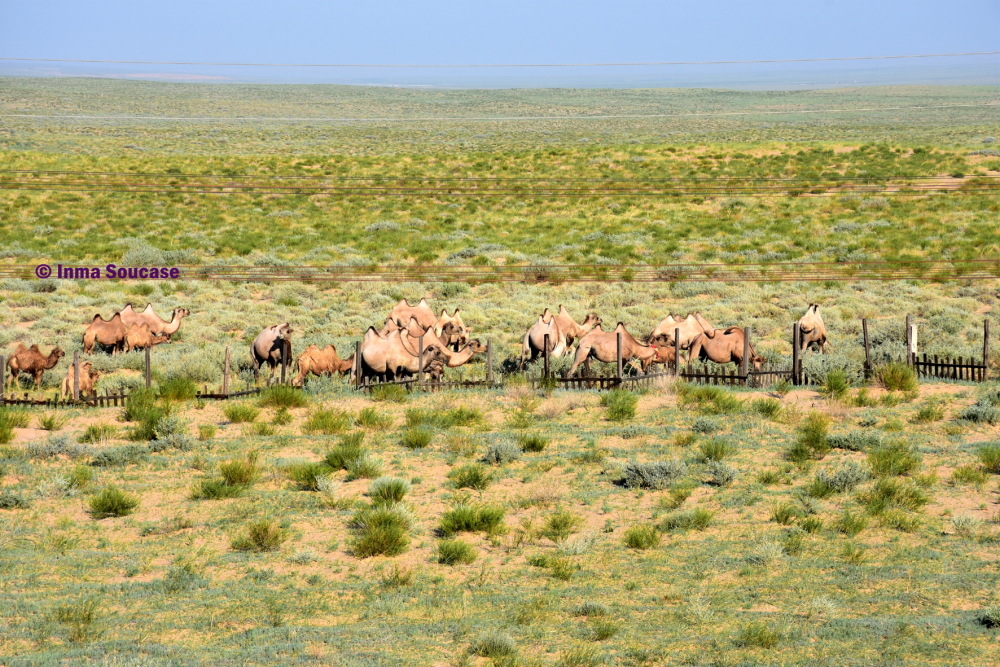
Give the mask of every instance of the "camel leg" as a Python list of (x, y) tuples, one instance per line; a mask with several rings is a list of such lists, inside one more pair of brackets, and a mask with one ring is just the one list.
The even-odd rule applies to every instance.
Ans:
[(580, 364), (589, 357), (592, 349), (589, 345), (586, 346), (582, 343), (577, 349), (573, 364), (566, 377), (572, 377)]

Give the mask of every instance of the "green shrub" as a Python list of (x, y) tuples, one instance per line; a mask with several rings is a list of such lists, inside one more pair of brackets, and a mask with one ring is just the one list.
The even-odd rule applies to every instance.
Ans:
[(150, 448), (144, 445), (131, 444), (106, 448), (93, 454), (91, 464), (96, 467), (105, 467), (120, 466), (139, 463), (148, 460), (150, 455)]
[(699, 445), (700, 455), (699, 459), (703, 462), (714, 461), (721, 461), (733, 452), (734, 448), (725, 440), (721, 438), (714, 438), (703, 442)]
[(881, 524), (887, 527), (895, 529), (904, 532), (910, 533), (914, 532), (918, 529), (920, 524), (918, 519), (898, 510), (890, 510), (881, 514), (879, 518)]
[(455, 427), (467, 426), (482, 420), (482, 415), (478, 410), (461, 407), (446, 409), (411, 409), (406, 411), (406, 424), (411, 428), (425, 425), (443, 429)]
[(774, 648), (779, 643), (781, 636), (779, 632), (762, 622), (756, 621), (752, 621), (743, 627), (738, 634), (736, 641), (737, 646), (752, 648), (759, 648), (767, 650)]
[(842, 449), (852, 451), (866, 451), (883, 443), (883, 437), (881, 432), (871, 429), (864, 430), (853, 430), (845, 434), (835, 434), (827, 436), (827, 445), (831, 448)]
[(350, 462), (346, 467), (348, 480), (367, 478), (376, 478), (382, 475), (384, 467), (384, 463), (381, 458), (369, 452), (365, 452)]
[(383, 476), (372, 481), (368, 490), (368, 495), (372, 500), (373, 504), (400, 503), (411, 490), (411, 484), (407, 480), (397, 477)]
[(31, 505), (30, 499), (22, 493), (10, 487), (0, 488), (0, 509), (28, 509)]
[(437, 555), (438, 563), (453, 566), (459, 564), (469, 564), (475, 561), (477, 557), (476, 550), (469, 544), (461, 540), (445, 540), (438, 543), (437, 550)]
[(917, 510), (929, 502), (928, 496), (916, 485), (888, 478), (883, 478), (876, 481), (875, 485), (869, 490), (858, 495), (858, 502), (866, 507), (868, 514), (878, 515), (890, 508), (901, 508), (911, 510)]
[(771, 520), (782, 525), (789, 525), (802, 516), (801, 511), (787, 503), (773, 505), (771, 513)]
[(632, 392), (622, 389), (614, 389), (604, 393), (600, 396), (600, 404), (607, 409), (607, 418), (611, 421), (624, 421), (629, 420), (635, 417), (638, 400), (638, 396)]
[(40, 415), (38, 418), (38, 425), (41, 430), (52, 431), (60, 431), (70, 419), (66, 416), (55, 413), (47, 415)]
[(409, 544), (408, 532), (412, 527), (415, 519), (403, 503), (389, 503), (361, 508), (355, 513), (351, 524), (359, 531), (352, 545), (352, 549), (356, 557), (365, 558), (381, 555), (392, 556), (404, 552)]
[(978, 450), (977, 454), (984, 469), (991, 474), (1000, 474), (1000, 444), (996, 443), (992, 443), (981, 446)]
[(223, 409), (223, 413), (230, 422), (235, 423), (250, 423), (255, 421), (258, 417), (260, 413), (260, 409), (247, 402), (235, 402), (226, 404)]
[(619, 627), (617, 623), (609, 619), (598, 619), (592, 623), (592, 628), (594, 632), (594, 641), (603, 641), (615, 635), (618, 631)]
[(520, 445), (514, 440), (506, 436), (499, 436), (489, 444), (483, 458), (484, 462), (494, 465), (503, 465), (518, 459), (522, 453)]
[(79, 443), (95, 444), (99, 444), (112, 439), (115, 435), (117, 431), (116, 427), (110, 424), (104, 423), (89, 424), (78, 438)]
[(707, 469), (712, 478), (712, 483), (718, 486), (728, 486), (732, 484), (738, 475), (738, 471), (724, 462), (715, 460), (711, 460), (707, 462)]
[(372, 387), (369, 392), (369, 396), (373, 402), (384, 402), (405, 403), (408, 399), (408, 395), (403, 386), (395, 384), (385, 384)]
[(578, 531), (583, 522), (582, 518), (571, 513), (565, 510), (558, 510), (547, 518), (541, 534), (555, 542), (564, 540), (570, 535)]
[(821, 518), (813, 516), (808, 516), (801, 522), (800, 526), (806, 533), (815, 534), (821, 530), (824, 522)]
[(575, 565), (569, 558), (553, 558), (549, 563), (550, 570), (553, 577), (562, 581), (569, 581), (574, 573), (579, 570), (579, 566)]
[(700, 508), (678, 511), (668, 514), (661, 519), (659, 523), (660, 529), (665, 532), (677, 530), (690, 530), (705, 531), (711, 522), (715, 514), (708, 510)]
[(217, 431), (217, 426), (213, 424), (198, 424), (199, 440), (204, 442), (212, 439)]
[(392, 423), (392, 418), (388, 415), (381, 412), (373, 406), (368, 406), (361, 410), (356, 420), (357, 425), (364, 428), (375, 429), (387, 429)]
[(867, 528), (867, 519), (862, 515), (853, 513), (849, 510), (845, 510), (837, 522), (835, 527), (839, 531), (851, 537), (855, 536)]
[(231, 485), (220, 479), (203, 479), (195, 482), (190, 489), (188, 493), (188, 497), (193, 500), (215, 500), (239, 497), (244, 493), (247, 487), (239, 485)]
[(460, 532), (483, 532), (489, 535), (499, 534), (505, 530), (504, 521), (505, 511), (501, 506), (475, 505), (464, 503), (459, 503), (442, 515), (439, 524), (439, 533), (445, 537), (450, 537)]
[(493, 475), (489, 470), (480, 464), (474, 463), (470, 463), (453, 469), (449, 472), (448, 477), (452, 482), (456, 489), (470, 488), (481, 492), (487, 488), (492, 481)]
[(744, 411), (747, 406), (733, 394), (717, 386), (682, 383), (677, 384), (679, 406), (696, 405), (699, 411), (705, 414), (715, 415), (728, 414), (736, 414)]
[(829, 452), (829, 447), (827, 434), (830, 418), (817, 412), (813, 412), (808, 415), (798, 430), (796, 441), (787, 453), (788, 458), (797, 463), (803, 463), (810, 459), (821, 459)]
[(516, 650), (516, 645), (513, 639), (508, 634), (496, 629), (492, 629), (478, 636), (474, 642), (470, 645), (469, 652), (477, 656), (494, 659), (501, 658), (514, 654)]
[(21, 410), (17, 410), (0, 406), (0, 444), (6, 444), (12, 441), (14, 437), (14, 428), (27, 428), (30, 424), (30, 415), (27, 411)]
[(929, 400), (921, 405), (913, 419), (914, 422), (921, 423), (927, 423), (939, 421), (944, 418), (944, 411), (939, 401)]
[(293, 415), (289, 412), (287, 407), (282, 406), (277, 409), (271, 419), (271, 424), (278, 426), (281, 426), (289, 424), (293, 421)]
[(809, 495), (813, 497), (825, 497), (834, 493), (843, 493), (851, 490), (869, 479), (870, 475), (867, 467), (854, 461), (847, 461), (835, 471), (819, 470), (808, 490)]
[(875, 370), (875, 377), (878, 382), (889, 391), (913, 392), (920, 386), (915, 373), (907, 364), (898, 362), (892, 362), (880, 367)]
[(319, 409), (309, 413), (305, 423), (302, 427), (303, 432), (307, 434), (316, 434), (331, 435), (341, 433), (351, 425), (352, 417), (348, 412), (334, 409)]
[(114, 485), (107, 485), (97, 494), (90, 498), (89, 503), (90, 513), (94, 519), (102, 519), (110, 517), (119, 517), (131, 515), (140, 503), (138, 498), (123, 491)]
[(970, 484), (981, 487), (989, 478), (987, 472), (971, 464), (956, 467), (951, 476), (952, 483), (957, 484)]
[(648, 525), (636, 525), (627, 529), (623, 539), (625, 546), (632, 549), (643, 550), (653, 548), (659, 545), (661, 538), (661, 534), (654, 526)]
[(842, 559), (849, 563), (856, 565), (860, 565), (866, 560), (867, 556), (865, 547), (849, 543), (845, 543), (841, 549), (840, 555)]
[(357, 432), (342, 436), (336, 446), (326, 454), (326, 463), (334, 470), (347, 469), (353, 462), (364, 454), (364, 450), (361, 444), (364, 437), (364, 431), (355, 431)]
[(549, 439), (537, 434), (521, 434), (518, 439), (522, 450), (527, 452), (536, 453), (543, 451), (549, 443)]
[(299, 388), (287, 385), (279, 385), (271, 385), (262, 390), (259, 396), (259, 404), (264, 407), (286, 408), (297, 408), (304, 407), (308, 402), (306, 394)]
[(97, 601), (92, 598), (82, 598), (71, 603), (57, 605), (54, 615), (56, 621), (69, 627), (68, 639), (75, 644), (82, 644), (94, 638), (99, 634), (96, 626), (99, 619)]
[(586, 601), (577, 608), (574, 613), (577, 615), (589, 617), (600, 617), (609, 616), (611, 612), (610, 608), (605, 604), (600, 602)]
[(287, 534), (275, 520), (264, 518), (248, 523), (246, 531), (231, 541), (231, 548), (236, 551), (267, 552), (277, 550), (288, 538)]
[(315, 491), (319, 489), (319, 480), (329, 475), (334, 470), (324, 461), (322, 462), (295, 462), (286, 464), (282, 467), (282, 471), (288, 479), (294, 482), (300, 489), (310, 491)]
[(721, 425), (717, 419), (711, 417), (699, 416), (694, 421), (692, 424), (691, 429), (693, 433), (699, 433), (708, 435), (717, 432), (721, 429)]
[(896, 441), (875, 447), (868, 452), (867, 459), (873, 475), (877, 477), (884, 477), (904, 475), (914, 471), (920, 466), (920, 458), (912, 446), (900, 441)]
[(136, 441), (147, 441), (155, 439), (156, 435), (155, 430), (158, 423), (170, 413), (169, 403), (165, 405), (157, 405), (157, 393), (152, 389), (136, 388), (128, 395), (122, 417), (124, 421), (133, 422), (135, 425), (129, 429), (126, 435), (129, 440)]
[(173, 376), (159, 382), (158, 393), (161, 398), (172, 401), (177, 401), (195, 399), (197, 392), (197, 387), (193, 379), (181, 376)]
[(783, 408), (781, 401), (773, 398), (759, 398), (752, 401), (749, 406), (751, 412), (765, 418), (774, 420), (780, 416)]
[(981, 401), (965, 408), (957, 415), (957, 419), (977, 423), (987, 423), (991, 425), (1000, 422), (1000, 409), (990, 404), (986, 404)]
[(410, 449), (422, 449), (428, 446), (434, 437), (434, 433), (429, 428), (420, 427), (418, 428), (409, 428), (403, 434), (401, 440), (402, 445)]
[(623, 483), (628, 488), (664, 489), (685, 475), (688, 467), (681, 461), (676, 459), (669, 462), (661, 462), (639, 463), (630, 461), (621, 468), (624, 476)]
[(242, 458), (226, 461), (219, 466), (219, 471), (225, 483), (231, 486), (241, 486), (246, 487), (251, 485), (260, 477), (260, 469), (258, 463), (258, 455), (256, 451), (251, 451)]
[(839, 400), (843, 398), (847, 393), (850, 387), (850, 382), (845, 373), (839, 369), (833, 369), (828, 372), (824, 383), (821, 388), (820, 392), (827, 397)]

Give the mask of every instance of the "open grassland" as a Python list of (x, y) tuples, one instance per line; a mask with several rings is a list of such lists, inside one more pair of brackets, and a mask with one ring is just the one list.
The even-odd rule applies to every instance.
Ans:
[[(84, 356), (102, 373), (97, 389), (132, 391), (126, 408), (0, 411), (0, 663), (13, 665), (306, 664), (359, 665), (739, 665), (997, 664), (1000, 398), (997, 385), (914, 381), (891, 362), (904, 354), (904, 317), (915, 318), (921, 353), (981, 358), (984, 318), (996, 333), (997, 281), (659, 284), (266, 283), (7, 280), (0, 282), (0, 349), (6, 357), (19, 342), (68, 351), (42, 383), (48, 396), (57, 390), (95, 312), (108, 317), (128, 303), (192, 311), (171, 343), (152, 350), (152, 391), (141, 390), (142, 354)], [(379, 178), (514, 177), (615, 179), (785, 177), (816, 185), (850, 177), (879, 185), (942, 176), (952, 194), (906, 198), (878, 192), (769, 197), (725, 196), (540, 198), (353, 197), (229, 194), (0, 191), (0, 256), (7, 264), (174, 265), (667, 263), (996, 258), (997, 197), (955, 193), (963, 183), (999, 171), (995, 107), (785, 116), (771, 111), (992, 102), (996, 88), (925, 88), (749, 93), (710, 91), (415, 91), (326, 87), (180, 86), (134, 82), (4, 79), (0, 94), (3, 114), (217, 116), (213, 122), (4, 118), (0, 133), (0, 163), (5, 170)], [(717, 391), (666, 382), (644, 393), (529, 390), (515, 370), (523, 334), (544, 308), (563, 303), (579, 321), (590, 311), (641, 336), (668, 314), (698, 310), (716, 326), (751, 326), (756, 352), (788, 365), (791, 327), (810, 303), (820, 303), (833, 351), (805, 354), (805, 369), (820, 385), (771, 392)], [(194, 399), (195, 389), (221, 386), (225, 347), (230, 347), (237, 389), (250, 380), (248, 344), (266, 324), (290, 322), (295, 352), (332, 342), (345, 357), (369, 325), (379, 325), (397, 300), (426, 297), (435, 309), (460, 307), (474, 338), (492, 338), (502, 390), (424, 395), (354, 393), (341, 379), (309, 379), (304, 391), (273, 389), (258, 399), (209, 404)], [(688, 113), (694, 110), (750, 116), (469, 123), (458, 116)], [(403, 123), (240, 120), (234, 117), (451, 117)], [(868, 317), (876, 379), (862, 379), (861, 317)], [(479, 357), (445, 378), (485, 376)], [(1000, 363), (995, 343), (989, 361), (994, 378)]]

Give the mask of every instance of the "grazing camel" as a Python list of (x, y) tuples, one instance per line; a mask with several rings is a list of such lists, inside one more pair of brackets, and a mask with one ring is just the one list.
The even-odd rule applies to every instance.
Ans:
[[(695, 339), (690, 348), (689, 353), (689, 359), (710, 360), (719, 364), (734, 362), (738, 366), (742, 364), (745, 339), (743, 329), (733, 326), (711, 338), (704, 334)], [(750, 353), (750, 360), (755, 371), (761, 370), (766, 359), (756, 354), (751, 342), (749, 347)]]
[(148, 324), (152, 333), (158, 335), (167, 335), (167, 342), (179, 328), (183, 318), (190, 315), (190, 311), (184, 308), (174, 308), (170, 322), (165, 321), (154, 312), (152, 305), (149, 302), (143, 312), (136, 312), (130, 302), (120, 313), (122, 320), (126, 327), (130, 328), (135, 324)]
[(298, 375), (293, 381), (294, 385), (300, 386), (304, 383), (304, 379), (311, 373), (318, 376), (327, 375), (338, 373), (343, 376), (351, 372), (354, 362), (354, 354), (344, 360), (340, 358), (334, 345), (330, 344), (321, 349), (313, 343), (296, 360)]
[(826, 328), (822, 318), (818, 311), (819, 305), (810, 303), (804, 316), (799, 320), (800, 340), (800, 349), (803, 351), (814, 345), (818, 348), (821, 354), (825, 354), (825, 346), (828, 345)]
[(434, 327), (434, 332), (437, 337), (457, 351), (466, 345), (470, 338), (472, 329), (464, 324), (458, 308), (457, 307), (452, 315), (448, 315), (446, 309), (442, 309), (437, 322)]
[[(80, 396), (88, 394), (96, 396), (95, 383), (99, 377), (100, 373), (92, 368), (91, 362), (80, 362), (80, 368), (81, 374), (79, 386)], [(75, 369), (73, 364), (71, 364), (63, 381), (61, 389), (61, 399), (64, 400), (68, 395), (72, 395), (75, 375)]]
[(601, 318), (595, 313), (591, 313), (587, 315), (582, 325), (578, 324), (568, 312), (564, 305), (560, 304), (558, 312), (554, 317), (547, 308), (543, 314), (543, 320), (547, 321), (554, 318), (561, 334), (565, 337), (565, 342), (567, 350), (571, 347), (574, 341), (580, 339), (596, 326), (600, 325), (602, 322)]
[(469, 341), (463, 347), (456, 351), (451, 350), (445, 340), (437, 335), (433, 329), (424, 330), (412, 317), (405, 331), (408, 335), (404, 342), (411, 354), (419, 354), (419, 339), (422, 335), (425, 349), (432, 345), (440, 347), (447, 357), (446, 367), (451, 368), (456, 368), (468, 362), (474, 355), (486, 352), (486, 347), (478, 340)]
[(701, 316), (700, 311), (693, 314), (689, 313), (686, 317), (682, 319), (674, 315), (670, 315), (656, 326), (647, 338), (648, 342), (659, 346), (674, 346), (675, 331), (679, 329), (681, 349), (689, 349), (693, 340), (704, 333), (709, 339), (715, 336), (716, 328)]
[(395, 321), (399, 327), (405, 326), (411, 318), (415, 318), (423, 329), (433, 328), (437, 324), (438, 319), (434, 314), (427, 302), (425, 297), (415, 306), (410, 306), (405, 299), (401, 300), (390, 312), (389, 318)]
[(131, 325), (125, 336), (124, 348), (125, 352), (140, 349), (150, 348), (163, 343), (169, 342), (169, 337), (166, 335), (154, 335), (151, 330), (148, 324), (144, 323)]
[(668, 366), (674, 363), (676, 359), (676, 352), (674, 346), (668, 346), (658, 347), (654, 344), (649, 345), (654, 349), (656, 354), (650, 363), (650, 366), (657, 364), (663, 364)]
[(286, 359), (291, 359), (292, 355), (291, 336), (293, 330), (286, 322), (267, 327), (256, 337), (251, 346), (251, 360), (254, 371), (254, 379), (258, 379), (261, 365), (266, 362), (271, 370), (267, 380), (269, 385), (274, 374), (275, 368), (282, 362), (282, 349), (287, 350)]
[(22, 372), (32, 375), (35, 381), (35, 388), (40, 390), (42, 377), (45, 370), (52, 369), (66, 353), (57, 346), (46, 356), (41, 353), (36, 343), (26, 349), (23, 343), (19, 343), (14, 353), (6, 363), (11, 372), (8, 382), (8, 387), (11, 383), (18, 384), (18, 375)]
[[(379, 376), (391, 380), (406, 374), (411, 375), (421, 370), (419, 356), (409, 351), (415, 346), (415, 341), (408, 341), (409, 336), (404, 329), (391, 332), (386, 338), (381, 337), (374, 328), (370, 327), (364, 337), (361, 347), (361, 355), (355, 373), (360, 370), (362, 377)], [(422, 370), (426, 371), (434, 360), (445, 364), (448, 358), (440, 345), (431, 345), (424, 348), (424, 361)]]
[(125, 340), (128, 330), (123, 321), (120, 313), (116, 313), (110, 320), (104, 320), (99, 313), (95, 315), (91, 323), (84, 332), (83, 339), (83, 352), (93, 354), (95, 343), (99, 343), (104, 346), (112, 348), (112, 356), (124, 348)]
[(606, 332), (599, 326), (587, 334), (581, 339), (576, 351), (574, 363), (566, 377), (571, 377), (582, 362), (589, 358), (594, 358), (606, 363), (616, 362), (617, 358), (617, 334), (622, 333), (622, 356), (623, 362), (628, 361), (634, 358), (639, 360), (644, 373), (657, 357), (657, 348), (643, 345), (627, 332), (623, 323), (619, 322), (614, 330)]

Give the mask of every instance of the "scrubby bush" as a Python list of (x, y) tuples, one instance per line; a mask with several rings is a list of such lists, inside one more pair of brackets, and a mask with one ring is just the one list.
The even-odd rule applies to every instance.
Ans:
[(475, 463), (470, 463), (453, 469), (449, 472), (448, 477), (452, 482), (456, 489), (470, 488), (480, 492), (486, 489), (492, 481), (493, 477), (492, 473), (482, 465)]
[(302, 427), (302, 431), (307, 434), (315, 434), (332, 435), (341, 433), (351, 425), (352, 418), (349, 412), (333, 409), (317, 409), (309, 414), (305, 422)]
[(384, 468), (384, 461), (373, 453), (365, 452), (353, 460), (346, 467), (348, 480), (367, 478), (375, 478), (381, 476)]
[(919, 387), (919, 382), (913, 369), (904, 363), (896, 362), (892, 362), (876, 368), (875, 373), (876, 381), (882, 386), (889, 391), (913, 392)]
[(396, 555), (405, 551), (409, 543), (407, 532), (411, 529), (414, 523), (413, 515), (403, 503), (386, 503), (362, 508), (355, 513), (351, 523), (358, 533), (352, 544), (353, 553), (360, 559), (379, 555)]
[(700, 508), (678, 511), (668, 514), (661, 519), (660, 518), (659, 527), (663, 532), (678, 530), (694, 530), (703, 531), (710, 525), (715, 513), (710, 511)]
[(746, 407), (743, 402), (730, 392), (717, 386), (681, 383), (677, 384), (678, 397), (678, 403), (681, 408), (690, 405), (696, 405), (698, 410), (704, 414), (712, 415), (729, 414), (737, 414), (744, 411)]
[(849, 510), (845, 510), (837, 521), (835, 526), (837, 530), (851, 537), (855, 536), (867, 528), (867, 519), (862, 515), (853, 513)]
[(984, 469), (988, 472), (994, 474), (1000, 474), (1000, 444), (996, 443), (991, 443), (982, 446), (978, 449), (977, 454)]
[(873, 475), (877, 477), (885, 477), (903, 475), (913, 472), (920, 466), (920, 457), (912, 446), (902, 441), (896, 441), (880, 445), (870, 450), (867, 457), (868, 463)]
[(373, 429), (383, 429), (387, 428), (392, 424), (392, 420), (390, 416), (381, 412), (371, 405), (361, 410), (356, 420), (357, 425), (364, 428)]
[(607, 418), (612, 421), (625, 421), (634, 418), (638, 402), (638, 396), (632, 392), (622, 389), (614, 389), (604, 393), (600, 396), (600, 404), (607, 409)]
[(653, 548), (659, 545), (661, 538), (661, 534), (654, 526), (648, 525), (637, 525), (628, 528), (624, 534), (623, 540), (625, 545), (629, 548), (640, 550), (644, 550)]
[(236, 551), (267, 552), (277, 550), (288, 538), (287, 532), (281, 528), (278, 522), (267, 518), (263, 518), (248, 523), (245, 531), (231, 541), (231, 548)]
[(852, 451), (866, 451), (871, 448), (881, 445), (883, 441), (883, 434), (879, 431), (868, 429), (863, 430), (853, 430), (845, 434), (836, 434), (828, 435), (826, 440), (827, 444), (830, 448), (842, 449)]
[(738, 474), (736, 469), (721, 461), (713, 460), (709, 460), (707, 465), (708, 471), (712, 478), (713, 483), (718, 486), (729, 486), (734, 481)]
[(756, 621), (752, 621), (743, 627), (737, 635), (736, 642), (737, 646), (752, 648), (759, 648), (767, 650), (774, 648), (779, 643), (781, 636), (779, 632), (762, 622)]
[(559, 510), (548, 516), (542, 530), (542, 535), (555, 542), (563, 541), (572, 534), (578, 531), (579, 527), (583, 522), (582, 518), (571, 513), (565, 510)]
[(968, 422), (993, 424), (1000, 423), (1000, 409), (988, 402), (980, 400), (974, 404), (965, 408), (958, 413), (957, 418)]
[(89, 505), (91, 516), (95, 519), (102, 519), (110, 517), (120, 517), (129, 515), (139, 506), (139, 500), (136, 496), (126, 493), (113, 484), (106, 486), (97, 494), (89, 499)]
[(405, 403), (409, 398), (407, 392), (401, 385), (393, 384), (385, 384), (372, 387), (369, 392), (369, 396), (373, 402), (384, 402)]
[(542, 452), (549, 443), (549, 439), (537, 434), (521, 434), (518, 439), (520, 445), (523, 451), (535, 453)]
[(88, 425), (78, 439), (79, 443), (96, 444), (100, 444), (113, 439), (117, 431), (116, 427), (110, 424), (104, 423), (99, 423)]
[(461, 540), (444, 540), (438, 543), (437, 550), (437, 557), (438, 563), (453, 566), (459, 564), (469, 564), (475, 561), (477, 557), (476, 550), (469, 544)]
[(796, 440), (787, 453), (788, 459), (800, 464), (810, 459), (822, 459), (829, 451), (828, 435), (829, 417), (820, 413), (814, 412), (809, 414), (803, 423), (799, 426)]
[(175, 415), (166, 415), (155, 423), (153, 434), (154, 438), (151, 444), (151, 450), (157, 452), (172, 448), (182, 451), (188, 451), (194, 447), (194, 439), (188, 434), (188, 422)]
[(332, 472), (332, 468), (324, 461), (318, 462), (299, 461), (297, 462), (287, 463), (280, 468), (287, 478), (296, 484), (300, 489), (310, 491), (317, 491), (319, 488), (319, 480), (327, 476)]
[(416, 427), (425, 425), (444, 429), (455, 427), (467, 426), (482, 420), (482, 415), (478, 410), (466, 408), (461, 406), (449, 409), (411, 409), (406, 411), (406, 422), (408, 427)]
[(160, 398), (173, 401), (189, 400), (195, 398), (197, 391), (197, 387), (195, 383), (191, 378), (178, 376), (173, 376), (158, 383), (158, 391)]
[(774, 398), (759, 398), (750, 402), (749, 408), (751, 412), (767, 419), (776, 419), (781, 415), (783, 407), (781, 401)]
[(622, 468), (624, 477), (623, 484), (629, 488), (639, 488), (662, 489), (669, 487), (673, 482), (684, 476), (687, 472), (687, 466), (681, 461), (677, 459), (669, 462), (654, 462), (646, 463), (628, 462)]
[(149, 446), (134, 444), (106, 448), (96, 452), (92, 455), (91, 464), (97, 467), (110, 467), (141, 463), (148, 460), (150, 455), (150, 450)]
[(514, 654), (516, 650), (516, 645), (513, 639), (507, 634), (499, 630), (493, 629), (487, 631), (476, 638), (470, 646), (469, 651), (474, 655), (487, 658), (498, 659)]
[(432, 441), (434, 434), (430, 429), (421, 427), (407, 429), (403, 434), (401, 438), (401, 444), (408, 449), (422, 449), (428, 446)]
[(445, 537), (450, 537), (460, 532), (483, 532), (489, 535), (499, 534), (505, 530), (504, 521), (505, 511), (502, 507), (486, 505), (475, 505), (464, 503), (459, 503), (442, 515), (439, 524), (439, 533)]
[(328, 465), (334, 470), (348, 469), (351, 464), (365, 453), (361, 443), (363, 442), (364, 432), (358, 431), (351, 434), (345, 435), (341, 437), (338, 443), (333, 449), (328, 452), (325, 459)]
[(260, 409), (247, 402), (235, 402), (224, 405), (223, 413), (231, 423), (250, 423), (255, 421), (258, 417), (260, 413)]
[(709, 417), (700, 416), (692, 423), (691, 430), (696, 433), (709, 434), (715, 433), (721, 429), (721, 426), (717, 419)]
[(251, 451), (242, 458), (227, 461), (219, 466), (219, 472), (225, 483), (231, 486), (241, 486), (246, 487), (252, 485), (260, 476), (260, 471), (257, 452)]
[(71, 459), (79, 459), (90, 454), (91, 450), (75, 442), (69, 434), (52, 434), (44, 441), (31, 441), (25, 445), (24, 450), (28, 457), (32, 459), (42, 459), (53, 458), (57, 456), (65, 456)]
[(822, 469), (817, 472), (813, 482), (809, 489), (809, 494), (815, 497), (825, 497), (833, 493), (842, 493), (850, 491), (858, 485), (868, 480), (870, 476), (870, 472), (867, 466), (854, 461), (847, 461), (834, 471)]
[(869, 514), (878, 515), (891, 508), (899, 508), (911, 510), (917, 510), (929, 502), (928, 496), (918, 487), (911, 483), (904, 483), (895, 479), (883, 478), (876, 481), (875, 485), (869, 490), (858, 495), (858, 502), (864, 506)]
[(704, 442), (699, 445), (700, 455), (699, 459), (703, 462), (710, 462), (721, 461), (733, 452), (733, 448), (728, 441), (717, 437)]
[(372, 481), (368, 490), (368, 496), (371, 498), (374, 505), (394, 503), (400, 503), (412, 488), (410, 482), (402, 478), (387, 476), (383, 476)]
[(30, 499), (21, 492), (10, 487), (0, 488), (0, 509), (28, 509), (31, 505)]
[(500, 436), (489, 443), (483, 461), (492, 465), (502, 465), (518, 459), (521, 455), (522, 451), (518, 442), (507, 436)]
[(259, 397), (260, 405), (264, 407), (287, 408), (298, 408), (303, 407), (308, 403), (308, 399), (306, 395), (301, 389), (287, 385), (272, 385), (262, 390)]
[(52, 431), (60, 431), (70, 419), (66, 416), (55, 413), (47, 415), (40, 415), (38, 418), (38, 425), (41, 430)]
[(850, 382), (846, 374), (841, 369), (834, 369), (827, 373), (822, 385), (820, 392), (826, 397), (838, 400), (844, 398), (850, 387)]

